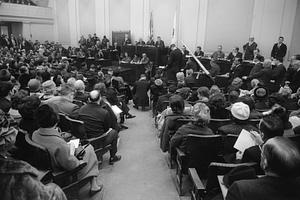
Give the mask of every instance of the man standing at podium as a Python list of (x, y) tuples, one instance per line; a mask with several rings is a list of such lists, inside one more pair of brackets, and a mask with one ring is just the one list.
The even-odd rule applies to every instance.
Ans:
[(244, 54), (244, 60), (253, 60), (254, 56), (253, 52), (255, 52), (253, 51), (257, 48), (257, 44), (258, 43), (254, 42), (254, 37), (250, 37), (249, 40), (250, 41), (243, 46)]
[(287, 46), (283, 43), (284, 39), (281, 35), (278, 40), (278, 43), (275, 43), (272, 49), (271, 53), (271, 57), (275, 59), (281, 61), (279, 62), (283, 62), (283, 58), (285, 57), (287, 49)]
[(180, 69), (182, 67), (183, 61), (183, 55), (180, 49), (177, 48), (175, 44), (171, 44), (170, 48), (171, 50), (171, 51), (170, 55), (168, 59), (168, 63), (166, 67), (166, 72), (167, 80), (171, 80), (176, 81), (176, 74)]

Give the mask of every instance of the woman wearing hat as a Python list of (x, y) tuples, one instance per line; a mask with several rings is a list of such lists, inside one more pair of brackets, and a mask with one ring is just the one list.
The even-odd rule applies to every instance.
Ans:
[(239, 135), (243, 128), (244, 130), (250, 131), (254, 130), (257, 131), (257, 128), (247, 123), (250, 115), (250, 109), (248, 105), (242, 102), (237, 102), (232, 105), (230, 109), (232, 118), (233, 119), (233, 123), (226, 125), (222, 126), (218, 129), (218, 133), (224, 135), (230, 134)]
[(9, 199), (32, 200), (67, 200), (62, 190), (56, 185), (52, 183), (46, 185), (42, 184), (38, 178), (39, 172), (33, 167), (27, 163), (22, 161), (13, 159), (9, 154), (9, 150), (11, 150), (14, 145), (17, 133), (16, 129), (9, 127), (9, 123), (5, 116), (4, 112), (0, 109), (0, 193), (1, 199)]

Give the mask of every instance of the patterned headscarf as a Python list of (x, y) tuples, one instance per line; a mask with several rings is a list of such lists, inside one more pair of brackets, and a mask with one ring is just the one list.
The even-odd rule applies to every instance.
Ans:
[(15, 128), (9, 127), (10, 124), (5, 113), (0, 109), (0, 147), (1, 145), (10, 144), (14, 144), (16, 139), (17, 134), (17, 130)]

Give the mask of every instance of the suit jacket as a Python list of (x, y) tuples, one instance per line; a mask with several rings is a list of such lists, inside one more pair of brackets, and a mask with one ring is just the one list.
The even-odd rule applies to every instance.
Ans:
[(225, 56), (224, 52), (220, 51), (222, 52), (217, 51), (213, 53), (211, 57), (216, 60), (216, 59), (225, 58)]
[(253, 51), (257, 48), (257, 44), (258, 43), (254, 42), (250, 45), (249, 46), (249, 42), (247, 43), (243, 46), (244, 54), (244, 60), (253, 60), (254, 56)]
[(66, 114), (70, 116), (72, 116), (76, 117), (78, 114), (78, 112), (79, 106), (73, 103), (68, 99), (64, 97), (60, 96), (55, 96), (43, 102), (46, 104), (47, 104), (53, 108), (56, 113), (60, 113), (59, 112)]
[(32, 136), (32, 140), (38, 144), (45, 147), (49, 152), (50, 154), (52, 166), (55, 172), (56, 171), (67, 170), (71, 170), (75, 168), (79, 165), (79, 161), (75, 156), (70, 154), (70, 148), (69, 146), (64, 139), (56, 129), (52, 128), (41, 128), (34, 132)]
[(284, 57), (285, 57), (287, 50), (287, 46), (283, 43), (279, 46), (278, 47), (278, 43), (275, 43), (273, 46), (271, 53), (271, 57), (275, 58), (282, 62)]
[(192, 123), (187, 123), (189, 124), (182, 125), (176, 132), (173, 136), (170, 141), (170, 144), (172, 148), (178, 147), (185, 152), (186, 146), (186, 137), (188, 134), (205, 135), (212, 135), (214, 134), (212, 130), (209, 128), (205, 126), (196, 125)]
[(286, 72), (286, 69), (283, 64), (279, 64), (279, 65), (273, 67), (272, 70), (272, 79), (275, 80), (275, 84), (278, 85), (279, 85), (283, 84), (284, 76)]
[(227, 57), (227, 59), (231, 61), (232, 62), (233, 62), (235, 58), (242, 58), (243, 54), (240, 52), (236, 52), (238, 53), (234, 56), (232, 52), (231, 51)]
[(159, 48), (164, 48), (165, 46), (164, 42), (162, 39), (160, 42), (158, 41), (155, 42), (155, 46)]
[(133, 88), (133, 90), (132, 92), (134, 96), (133, 98), (134, 102), (135, 105), (140, 106), (148, 106), (149, 104), (149, 98), (147, 93), (150, 88), (150, 84), (149, 81), (145, 80), (140, 80), (136, 82)]
[(266, 176), (261, 178), (249, 180), (242, 180), (234, 182), (232, 186), (228, 190), (227, 197), (226, 195), (226, 200), (265, 200), (296, 200), (300, 199), (300, 181), (296, 179), (288, 179), (277, 177)]
[(294, 73), (291, 74), (291, 77), (289, 81), (291, 82), (290, 86), (293, 92), (296, 92), (297, 90), (300, 86), (300, 70), (290, 70)]
[(251, 70), (248, 77), (250, 80), (256, 78), (257, 78), (258, 74), (259, 74), (263, 67), (263, 64), (259, 62), (260, 63), (255, 64), (253, 68)]
[(168, 65), (167, 69), (170, 70), (170, 69), (179, 70), (183, 63), (183, 55), (180, 49), (177, 48), (172, 51), (171, 51), (168, 61)]
[(111, 121), (109, 112), (102, 107), (101, 105), (94, 103), (89, 103), (81, 107), (78, 113), (78, 118), (84, 122), (84, 125), (87, 135), (88, 138), (94, 138), (102, 135), (112, 127), (112, 121)]
[(259, 147), (260, 146), (253, 146), (245, 150), (242, 158), (242, 162), (254, 162), (258, 164), (260, 164), (261, 158), (261, 151)]

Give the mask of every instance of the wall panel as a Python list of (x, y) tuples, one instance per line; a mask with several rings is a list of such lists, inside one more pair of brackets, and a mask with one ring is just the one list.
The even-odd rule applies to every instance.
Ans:
[(252, 0), (209, 0), (208, 3), (207, 19), (206, 26), (206, 33), (204, 45), (205, 52), (212, 52), (216, 50), (219, 44), (223, 45), (223, 51), (227, 52), (231, 51), (233, 47), (237, 46), (241, 47), (248, 39), (250, 34), (252, 21), (254, 1)]
[(110, 35), (112, 31), (126, 31), (130, 30), (130, 0), (109, 0), (109, 25)]
[(96, 31), (95, 12), (95, 0), (78, 0), (79, 16), (80, 35), (82, 35), (86, 36), (89, 34), (94, 34)]

